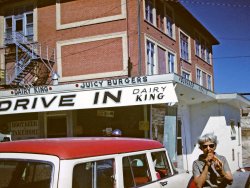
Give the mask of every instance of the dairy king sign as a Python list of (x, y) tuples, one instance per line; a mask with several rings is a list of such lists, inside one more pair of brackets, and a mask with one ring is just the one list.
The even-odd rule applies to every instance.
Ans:
[(150, 104), (169, 103), (173, 103), (177, 102), (177, 97), (172, 82), (167, 84), (147, 85), (143, 86), (129, 87), (118, 88), (98, 90), (84, 91), (64, 93), (51, 94), (31, 96), (10, 98), (0, 100), (0, 115), (7, 114), (37, 112), (49, 111), (68, 110), (109, 107), (128, 106)]

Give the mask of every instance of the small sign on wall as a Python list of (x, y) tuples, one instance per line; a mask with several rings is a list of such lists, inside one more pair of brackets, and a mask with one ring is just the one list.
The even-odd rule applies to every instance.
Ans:
[(102, 110), (97, 110), (97, 116), (101, 117), (105, 117), (114, 118), (114, 111)]
[(10, 129), (12, 137), (13, 140), (17, 140), (33, 138), (39, 138), (40, 136), (39, 128), (38, 124), (38, 120), (28, 120), (26, 121), (18, 121), (10, 122)]

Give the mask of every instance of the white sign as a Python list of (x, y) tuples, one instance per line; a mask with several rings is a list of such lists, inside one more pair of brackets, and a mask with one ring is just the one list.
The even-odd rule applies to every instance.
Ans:
[(174, 87), (172, 83), (166, 83), (168, 84), (146, 85), (145, 86), (127, 87), (110, 89), (96, 90), (84, 91), (63, 93), (40, 95), (32, 96), (20, 97), (5, 99), (0, 99), (0, 115), (7, 114), (23, 113), (32, 112), (39, 112), (50, 111), (84, 109), (95, 108), (112, 107), (123, 106), (144, 105), (148, 104), (171, 103), (177, 103), (177, 98)]

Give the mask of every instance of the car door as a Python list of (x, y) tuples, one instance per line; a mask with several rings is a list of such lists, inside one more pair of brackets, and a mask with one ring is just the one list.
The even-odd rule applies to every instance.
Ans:
[(169, 159), (167, 156), (167, 155), (166, 151), (162, 150), (163, 151), (157, 151), (149, 153), (152, 160), (153, 165), (153, 169), (151, 170), (152, 174), (154, 174), (156, 177), (157, 180), (155, 181), (149, 186), (147, 188), (155, 187), (168, 188), (177, 188), (175, 187), (182, 188), (186, 188), (188, 185), (190, 178), (191, 180), (191, 175), (186, 173), (180, 174), (176, 173), (173, 169)]

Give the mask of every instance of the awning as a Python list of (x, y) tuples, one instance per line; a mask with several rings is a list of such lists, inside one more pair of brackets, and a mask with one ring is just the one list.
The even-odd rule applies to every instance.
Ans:
[(136, 86), (131, 86), (116, 88), (106, 89), (88, 90), (71, 92), (63, 93), (43, 94), (37, 95), (14, 97), (10, 98), (0, 99), (0, 115), (9, 114), (36, 112), (56, 111), (69, 110), (99, 108), (140, 105), (167, 103), (172, 104), (178, 102), (173, 83), (164, 83), (162, 84), (151, 84)]

